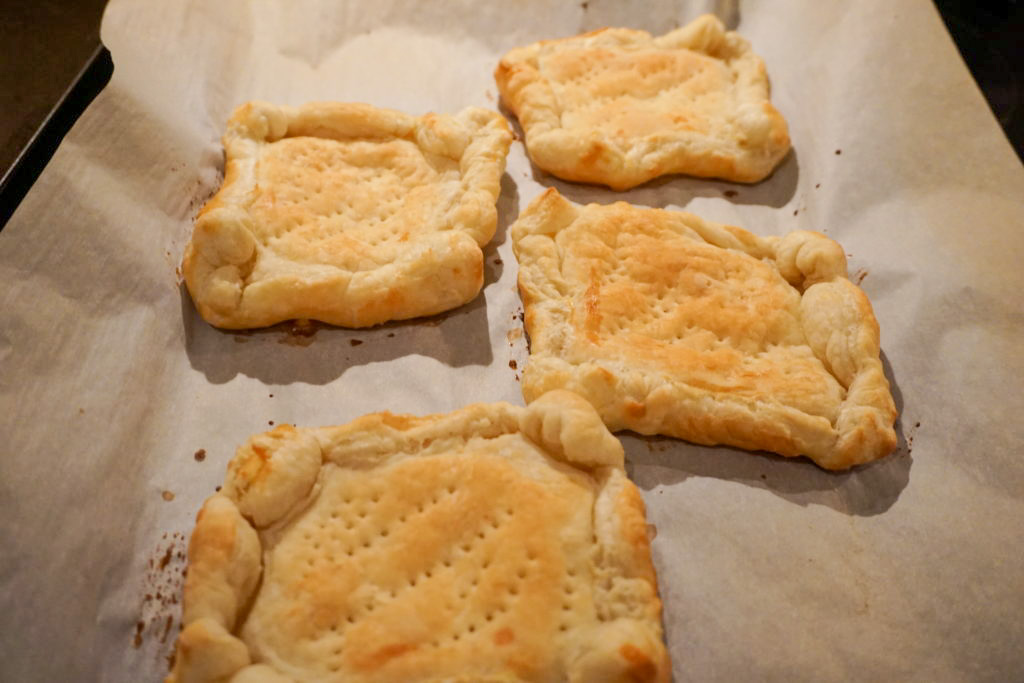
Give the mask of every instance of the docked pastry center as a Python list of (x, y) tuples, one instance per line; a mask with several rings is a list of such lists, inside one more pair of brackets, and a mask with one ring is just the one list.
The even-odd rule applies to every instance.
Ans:
[(845, 392), (807, 345), (800, 317), (800, 296), (771, 266), (745, 253), (713, 246), (698, 238), (667, 229), (644, 213), (626, 214), (608, 211), (591, 215), (558, 236), (566, 252), (561, 270), (575, 284), (572, 318), (576, 334), (599, 357), (611, 360), (629, 359), (631, 364), (708, 391), (755, 398), (772, 395), (774, 399), (810, 414), (834, 420)]
[(682, 50), (640, 50), (625, 52), (614, 50), (589, 48), (558, 51), (541, 59), (542, 74), (552, 83), (561, 111), (561, 126), (566, 129), (597, 130), (614, 139), (627, 140), (683, 132), (705, 135), (717, 125), (729, 105), (731, 74), (721, 62), (694, 52)]
[(458, 163), (450, 158), (425, 153), (415, 144), (406, 140), (371, 141), (363, 140), (345, 141), (308, 137), (286, 138), (265, 146), (256, 164), (256, 188), (250, 208), (258, 241), (286, 259), (305, 264), (334, 266), (353, 271), (369, 269), (394, 260), (396, 252), (423, 235), (443, 228), (446, 209), (456, 200), (460, 188)]
[[(487, 651), (522, 666), (525, 680), (530, 680), (529, 671), (552, 667), (552, 645), (581, 620), (594, 620), (595, 609), (590, 587), (593, 492), (579, 476), (541, 462), (526, 475), (506, 458), (475, 448), (472, 440), (460, 451), (403, 459), (390, 465), (361, 470), (325, 465), (318, 498), (266, 553), (263, 583), (241, 634), (257, 657), (294, 676), (341, 678), (348, 672), (399, 680), (423, 659), (441, 663), (438, 678), (477, 672), (478, 652)], [(500, 437), (502, 450), (522, 450), (527, 458), (538, 458), (517, 434)]]

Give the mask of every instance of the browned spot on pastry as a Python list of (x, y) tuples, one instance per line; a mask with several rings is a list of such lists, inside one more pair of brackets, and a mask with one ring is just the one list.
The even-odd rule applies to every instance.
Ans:
[(513, 359), (514, 360), (510, 360), (508, 364), (510, 368), (514, 370), (517, 369), (517, 361)]
[(164, 500), (169, 502), (174, 500), (175, 494), (168, 490), (164, 490), (161, 495)]
[(286, 345), (301, 346), (303, 347), (308, 346), (313, 342), (313, 338), (319, 329), (318, 323), (307, 319), (295, 319), (287, 328), (287, 333), (277, 342)]
[(380, 414), (381, 419), (384, 424), (390, 427), (401, 430), (405, 430), (417, 425), (418, 419), (407, 415), (397, 415), (385, 412)]
[(289, 330), (290, 334), (298, 336), (313, 336), (317, 331), (317, 327), (313, 322), (307, 319), (296, 319), (293, 323)]
[(396, 644), (386, 645), (371, 653), (360, 662), (361, 668), (374, 669), (384, 665), (390, 660), (415, 649), (418, 645), (411, 643), (394, 643)]
[(197, 462), (201, 462), (205, 460), (206, 454), (206, 450), (201, 448), (194, 452), (194, 458)]
[(359, 339), (350, 339), (349, 341), (350, 345), (354, 347), (363, 344), (363, 341)]
[(630, 417), (637, 418), (642, 418), (646, 413), (646, 404), (634, 401), (630, 401), (625, 406), (625, 411)]
[(509, 627), (503, 627), (496, 632), (493, 639), (495, 645), (505, 645), (515, 640), (514, 632)]
[(605, 144), (594, 140), (589, 146), (587, 150), (580, 159), (580, 164), (585, 167), (592, 167), (597, 165), (607, 150)]
[(657, 668), (647, 655), (638, 648), (628, 643), (623, 645), (619, 649), (620, 655), (629, 662), (630, 666), (629, 673), (630, 680), (639, 681), (644, 681), (653, 680), (657, 673)]
[(738, 192), (734, 190), (726, 190), (724, 193), (725, 196), (730, 198), (738, 196)]

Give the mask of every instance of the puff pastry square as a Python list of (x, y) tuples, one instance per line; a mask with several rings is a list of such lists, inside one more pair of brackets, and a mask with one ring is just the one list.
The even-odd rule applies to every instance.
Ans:
[(232, 329), (261, 327), (296, 318), (314, 319), (339, 326), (358, 327), (442, 312), (466, 303), (477, 295), (483, 283), (483, 247), (493, 236), (496, 226), (496, 202), (511, 135), (505, 120), (495, 112), (470, 107), (455, 115), (413, 116), (360, 103), (313, 103), (296, 108), (253, 101), (235, 110), (223, 138), (226, 156), (225, 179), (220, 190), (201, 211), (183, 258), (186, 285), (202, 317), (215, 326)]
[(577, 392), (592, 403), (612, 430), (628, 429), (644, 434), (663, 434), (707, 445), (721, 444), (791, 456), (806, 455), (824, 469), (843, 469), (882, 457), (897, 445), (893, 424), (897, 414), (880, 359), (879, 328), (866, 295), (847, 279), (845, 254), (839, 244), (816, 232), (797, 231), (782, 237), (761, 237), (735, 227), (713, 223), (684, 212), (639, 208), (626, 204), (576, 206), (551, 189), (534, 201), (510, 229), (520, 267), (519, 283), (532, 350), (521, 383), (527, 402), (556, 387)]
[(251, 439), (232, 459), (222, 491), (205, 501), (189, 545), (183, 621), (171, 681), (346, 681), (502, 681), (668, 681), (670, 674), (641, 495), (624, 473), (622, 448), (586, 400), (567, 392), (552, 392), (525, 408), (503, 404), (475, 404), (449, 414), (420, 417), (372, 414), (340, 427), (301, 430), (286, 425)]
[(636, 29), (610, 28), (559, 40), (544, 41), (507, 52), (494, 73), (503, 100), (523, 125), (529, 157), (543, 170), (567, 180), (606, 185), (616, 190), (625, 190), (662, 175), (675, 173), (753, 183), (767, 177), (790, 148), (787, 123), (769, 101), (769, 85), (762, 60), (752, 52), (749, 43), (735, 32), (728, 32), (717, 18), (706, 14), (683, 27), (657, 38)]

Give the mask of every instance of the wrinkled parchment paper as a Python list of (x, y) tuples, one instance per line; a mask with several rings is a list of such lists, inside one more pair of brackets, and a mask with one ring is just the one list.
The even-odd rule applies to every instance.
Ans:
[[(526, 359), (508, 228), (520, 209), (551, 184), (573, 200), (680, 207), (766, 235), (815, 228), (842, 242), (881, 323), (885, 364), (901, 414), (899, 450), (884, 461), (843, 474), (829, 474), (806, 462), (626, 435), (629, 470), (647, 500), (669, 644), (678, 681), (1024, 681), (1024, 433), (1022, 429), (1024, 173), (927, 0), (660, 2), (448, 1), (288, 2), (113, 0), (101, 32), (116, 64), (112, 81), (81, 118), (0, 237), (0, 597), (0, 679), (12, 681), (154, 681), (163, 676), (176, 632), (185, 543), (199, 504), (220, 483), (235, 446), (272, 423), (340, 424), (368, 411), (437, 412), (475, 401), (521, 401), (517, 373)], [(676, 177), (621, 194), (557, 181), (532, 167), (516, 142), (503, 180), (498, 233), (488, 250), (483, 296), (446, 316), (358, 331), (323, 329), (306, 338), (282, 328), (248, 334), (221, 333), (200, 321), (175, 272), (195, 213), (219, 182), (222, 125), (235, 105), (254, 97), (292, 105), (311, 100), (358, 100), (416, 113), (499, 106), (491, 74), (500, 55), (513, 46), (613, 24), (662, 33), (710, 10), (750, 39), (769, 67), (775, 104), (789, 120), (795, 149), (771, 178), (753, 187)]]

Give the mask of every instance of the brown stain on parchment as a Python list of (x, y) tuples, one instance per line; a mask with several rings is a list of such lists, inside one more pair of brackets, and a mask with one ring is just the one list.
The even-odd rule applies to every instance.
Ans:
[(139, 612), (132, 634), (132, 646), (136, 649), (141, 649), (148, 639), (157, 641), (156, 655), (160, 660), (169, 661), (173, 660), (173, 637), (175, 624), (180, 624), (180, 605), (186, 566), (187, 538), (183, 532), (169, 532), (164, 534), (149, 555), (143, 580), (143, 595), (140, 601)]

